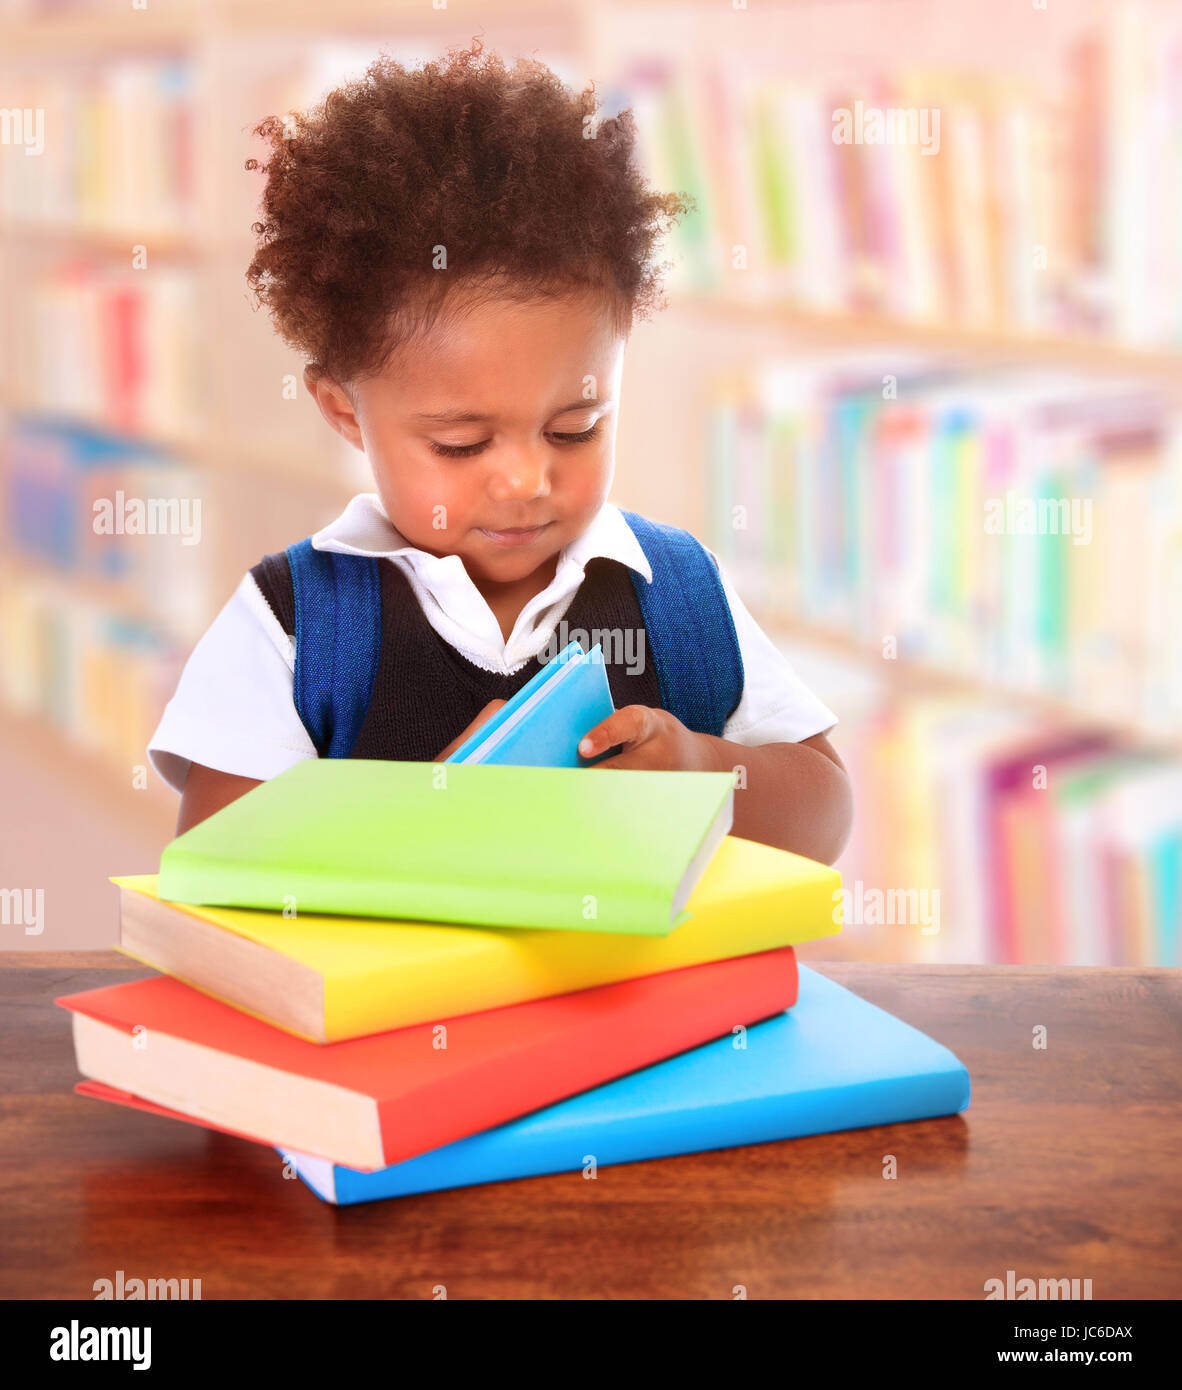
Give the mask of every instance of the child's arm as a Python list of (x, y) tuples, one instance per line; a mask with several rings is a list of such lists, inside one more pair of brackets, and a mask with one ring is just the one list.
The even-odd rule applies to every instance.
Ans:
[(259, 780), (224, 772), (193, 762), (190, 766), (183, 788), (176, 830), (178, 836), (261, 783)]
[(598, 764), (596, 768), (730, 771), (744, 769), (735, 789), (733, 833), (827, 863), (833, 863), (846, 843), (852, 822), (852, 795), (848, 776), (835, 750), (823, 733), (800, 742), (747, 746), (689, 730), (666, 710), (639, 705), (622, 707), (590, 731), (579, 744), (579, 753), (590, 758), (619, 743), (622, 752)]
[[(219, 771), (193, 761), (184, 784), (176, 831), (178, 836), (261, 783), (259, 780)], [(439, 753), (436, 761), (442, 762), (504, 704), (504, 700), (497, 699), (488, 703), (468, 726)]]

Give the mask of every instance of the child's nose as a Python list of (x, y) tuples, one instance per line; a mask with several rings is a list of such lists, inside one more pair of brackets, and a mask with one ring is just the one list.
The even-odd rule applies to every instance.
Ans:
[(550, 489), (550, 462), (546, 455), (547, 450), (521, 448), (504, 455), (491, 467), (487, 485), (490, 498), (497, 503), (547, 496)]

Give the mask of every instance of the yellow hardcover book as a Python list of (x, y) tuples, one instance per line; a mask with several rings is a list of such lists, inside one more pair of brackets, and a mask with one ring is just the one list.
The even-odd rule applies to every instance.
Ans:
[(666, 937), (406, 922), (199, 906), (159, 900), (156, 874), (112, 878), (121, 889), (121, 951), (283, 1030), (317, 1042), (334, 1042), (807, 941), (839, 932), (840, 877), (837, 871), (808, 859), (730, 835), (724, 839), (687, 902), (690, 918)]

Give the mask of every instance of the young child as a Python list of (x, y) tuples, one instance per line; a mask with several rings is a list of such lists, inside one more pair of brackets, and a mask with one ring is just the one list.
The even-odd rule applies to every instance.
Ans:
[[(852, 811), (847, 774), (825, 734), (837, 720), (798, 678), (754, 621), (711, 555), (686, 533), (623, 513), (609, 502), (626, 336), (661, 298), (654, 249), (686, 201), (650, 190), (635, 166), (631, 113), (594, 125), (594, 93), (573, 94), (540, 62), (507, 66), (476, 44), (415, 71), (384, 57), (295, 123), (294, 133), (273, 117), (257, 129), (271, 144), (257, 251), (247, 276), (283, 338), (306, 358), (305, 382), (328, 425), (366, 455), (377, 485), (311, 539), (256, 564), (196, 646), (148, 749), (154, 767), (181, 794), (180, 831), (300, 760), (318, 755), (439, 761), (554, 656), (559, 631), (629, 635), (605, 646), (615, 714), (584, 735), (584, 756), (615, 750), (586, 775), (622, 768), (740, 770), (733, 832), (831, 863), (846, 842)], [(315, 662), (306, 644), (329, 631)]]

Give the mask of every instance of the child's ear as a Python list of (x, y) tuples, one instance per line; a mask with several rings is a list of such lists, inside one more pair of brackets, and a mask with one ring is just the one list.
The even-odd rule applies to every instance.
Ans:
[(343, 388), (326, 374), (318, 373), (310, 366), (304, 368), (304, 381), (306, 388), (315, 400), (322, 415), (330, 426), (358, 449), (364, 452), (364, 441), (352, 402)]

